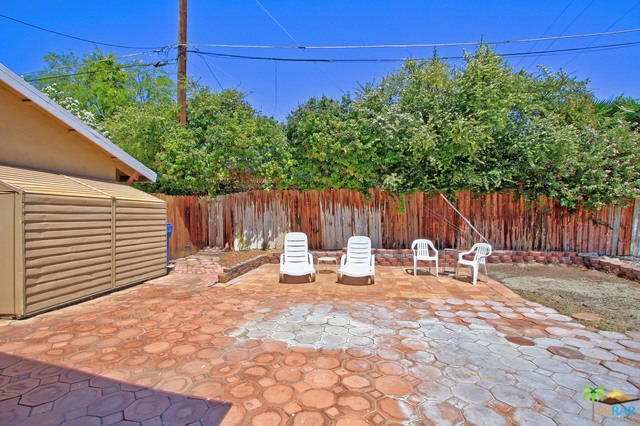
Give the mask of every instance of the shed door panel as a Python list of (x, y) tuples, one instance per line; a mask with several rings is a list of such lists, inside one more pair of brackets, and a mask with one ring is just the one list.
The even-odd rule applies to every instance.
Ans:
[(0, 314), (15, 314), (14, 300), (15, 282), (14, 266), (15, 246), (15, 196), (13, 192), (7, 193), (0, 193)]
[(111, 198), (65, 197), (46, 196), (35, 194), (26, 194), (24, 204), (26, 309), (27, 313), (63, 303), (112, 288), (112, 219)]
[(116, 243), (115, 255), (116, 275), (116, 287), (166, 274), (166, 207), (165, 203), (124, 200), (116, 200), (116, 229), (115, 233)]

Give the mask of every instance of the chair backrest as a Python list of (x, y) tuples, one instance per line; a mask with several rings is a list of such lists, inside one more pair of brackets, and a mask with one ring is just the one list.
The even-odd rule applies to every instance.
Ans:
[(482, 264), (485, 263), (486, 258), (490, 255), (492, 251), (492, 247), (488, 244), (484, 243), (475, 243), (471, 250), (475, 250), (474, 261), (477, 261)]
[(413, 241), (412, 245), (412, 249), (416, 251), (416, 255), (418, 258), (423, 257), (429, 257), (430, 255), (429, 249), (435, 254), (436, 250), (433, 244), (430, 240), (424, 239), (418, 239)]
[(363, 236), (353, 236), (349, 238), (347, 248), (347, 255), (346, 264), (370, 264), (371, 260), (371, 241), (369, 237)]
[(308, 240), (305, 233), (297, 232), (293, 232), (285, 235), (284, 252), (285, 263), (308, 263)]

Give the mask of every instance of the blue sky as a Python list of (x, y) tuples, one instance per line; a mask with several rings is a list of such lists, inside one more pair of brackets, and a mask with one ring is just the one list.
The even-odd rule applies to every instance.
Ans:
[[(408, 44), (487, 42), (606, 32), (640, 28), (640, 1), (578, 0), (536, 1), (398, 1), (362, 0), (320, 1), (242, 0), (221, 1), (188, 0), (188, 42), (201, 51), (222, 54), (303, 59), (429, 58), (434, 48), (341, 49), (337, 50), (238, 48), (201, 46), (207, 44), (290, 46)], [(359, 84), (378, 79), (401, 66), (398, 62), (331, 63), (281, 62), (227, 58), (189, 53), (187, 69), (190, 75), (214, 89), (236, 88), (250, 94), (248, 100), (265, 114), (283, 120), (292, 109), (312, 96), (340, 97), (344, 93), (354, 93)], [(149, 0), (92, 2), (69, 0), (63, 2), (33, 1), (2, 2), (0, 13), (39, 26), (78, 37), (106, 43), (138, 47), (159, 47), (177, 43), (178, 0)], [(591, 79), (590, 88), (598, 98), (604, 99), (621, 94), (639, 98), (640, 44), (622, 48), (509, 58), (509, 65), (535, 72), (537, 64), (544, 64), (555, 70), (563, 69), (579, 79)], [(89, 53), (94, 45), (47, 33), (0, 17), (0, 62), (18, 74), (41, 70), (44, 66), (41, 58), (48, 52)], [(578, 48), (640, 42), (640, 31), (623, 34), (530, 43), (501, 44), (495, 48), (501, 54)], [(135, 56), (145, 62), (175, 58), (176, 50)], [(463, 46), (438, 47), (439, 55), (446, 57), (461, 56)], [(124, 55), (148, 50), (100, 47), (103, 51)], [(175, 61), (164, 68), (175, 77)], [(460, 60), (449, 60), (450, 65), (460, 65)]]

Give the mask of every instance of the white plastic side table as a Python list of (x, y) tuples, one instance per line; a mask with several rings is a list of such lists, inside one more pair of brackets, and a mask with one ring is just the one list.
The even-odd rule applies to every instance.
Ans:
[[(448, 267), (446, 261), (446, 256), (449, 255), (453, 254), (455, 256), (459, 251), (458, 249), (452, 248), (444, 248), (443, 251), (445, 252), (445, 256), (443, 268), (443, 274), (447, 274), (447, 269)], [(455, 266), (457, 261), (454, 260), (454, 264), (453, 269), (450, 273), (455, 275), (456, 266)]]
[(320, 272), (320, 262), (326, 262), (324, 263), (334, 262), (335, 264), (336, 272), (337, 274), (337, 265), (338, 267), (337, 258), (335, 257), (320, 257), (317, 259), (318, 265), (318, 275)]

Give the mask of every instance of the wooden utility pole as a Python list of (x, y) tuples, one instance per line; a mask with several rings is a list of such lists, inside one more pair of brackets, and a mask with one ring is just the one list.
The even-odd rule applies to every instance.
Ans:
[(187, 48), (186, 44), (187, 40), (187, 0), (179, 0), (179, 18), (178, 41), (177, 74), (177, 101), (179, 108), (179, 123), (186, 123), (186, 80), (187, 76), (186, 65), (186, 54)]

